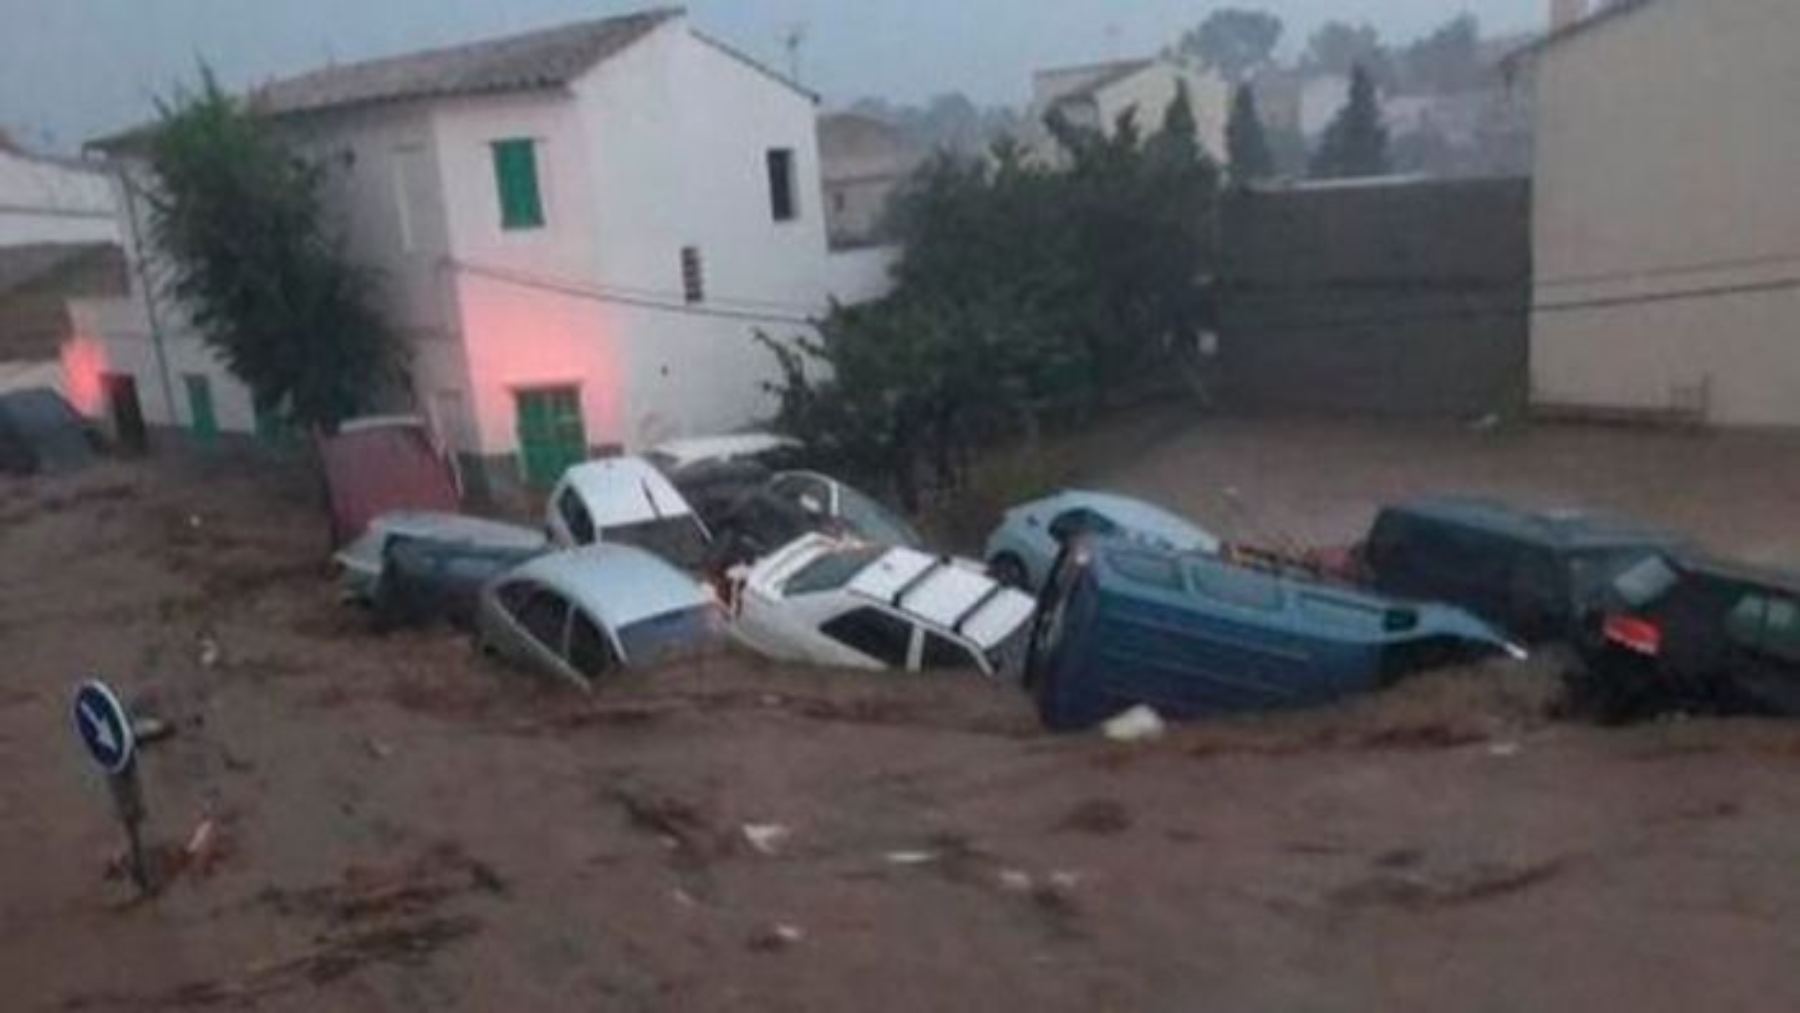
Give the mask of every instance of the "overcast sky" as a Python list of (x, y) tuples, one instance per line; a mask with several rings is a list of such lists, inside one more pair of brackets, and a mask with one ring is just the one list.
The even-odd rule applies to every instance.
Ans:
[[(28, 143), (71, 150), (87, 137), (149, 116), (150, 101), (205, 58), (232, 86), (324, 65), (653, 6), (650, 0), (0, 0), (0, 122)], [(984, 103), (1021, 101), (1033, 67), (1137, 55), (1163, 46), (1218, 5), (1200, 0), (695, 0), (687, 5), (697, 26), (772, 64), (786, 66), (781, 37), (791, 25), (806, 25), (801, 77), (834, 104), (866, 95), (913, 101), (957, 89)], [(1369, 20), (1392, 41), (1408, 39), (1465, 10), (1476, 13), (1489, 33), (1539, 27), (1549, 0), (1238, 0), (1235, 5), (1263, 7), (1288, 20), (1288, 47), (1323, 19)]]

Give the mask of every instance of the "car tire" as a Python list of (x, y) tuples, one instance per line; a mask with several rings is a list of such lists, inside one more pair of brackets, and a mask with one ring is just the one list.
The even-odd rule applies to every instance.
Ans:
[(991, 559), (988, 568), (990, 577), (1005, 586), (1027, 592), (1032, 592), (1028, 570), (1022, 560), (1012, 553), (1002, 553)]

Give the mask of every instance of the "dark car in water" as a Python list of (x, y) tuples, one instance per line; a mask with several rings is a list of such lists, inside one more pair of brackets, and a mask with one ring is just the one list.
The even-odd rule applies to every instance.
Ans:
[(1575, 707), (1608, 721), (1623, 721), (1675, 710), (1709, 713), (1800, 716), (1800, 575), (1673, 553), (1646, 558), (1613, 580), (1589, 619), (1582, 645), (1582, 666), (1570, 679)]
[(714, 566), (724, 568), (759, 559), (810, 533), (856, 538), (872, 544), (925, 550), (924, 538), (902, 517), (872, 497), (841, 481), (810, 471), (780, 472), (736, 503), (718, 525)]
[(1583, 511), (1529, 511), (1487, 499), (1440, 497), (1420, 500), (1383, 509), (1355, 558), (1356, 577), (1377, 594), (1455, 604), (1531, 643), (1570, 639), (1578, 632), (1580, 619), (1609, 578), (1654, 553), (1680, 546), (1680, 538), (1617, 518)]
[(1167, 551), (1116, 540), (1078, 539), (1065, 548), (1043, 592), (1026, 662), (1026, 681), (1046, 725), (1055, 730), (1083, 729), (1142, 703), (1173, 719), (1312, 706), (1391, 685), (1409, 674), (1508, 653), (1521, 658), (1525, 652), (1484, 621), (1454, 607), (1404, 602), (1233, 564), (1208, 555)]

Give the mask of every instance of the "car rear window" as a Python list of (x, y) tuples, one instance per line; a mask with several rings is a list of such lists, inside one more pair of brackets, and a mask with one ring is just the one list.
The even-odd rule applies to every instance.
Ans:
[(1642, 609), (1652, 604), (1669, 592), (1679, 582), (1679, 576), (1666, 560), (1660, 557), (1652, 557), (1630, 568), (1615, 579), (1612, 587), (1627, 606), (1634, 609)]
[(1106, 558), (1111, 567), (1128, 579), (1161, 589), (1178, 592), (1184, 590), (1184, 584), (1179, 563), (1170, 556), (1147, 552), (1120, 550), (1106, 553)]
[(840, 512), (845, 522), (859, 534), (872, 540), (898, 546), (919, 547), (923, 540), (908, 523), (875, 501), (847, 487), (840, 488)]
[(835, 590), (843, 587), (859, 573), (880, 558), (888, 549), (880, 546), (869, 546), (822, 555), (794, 574), (782, 587), (785, 596), (803, 595)]

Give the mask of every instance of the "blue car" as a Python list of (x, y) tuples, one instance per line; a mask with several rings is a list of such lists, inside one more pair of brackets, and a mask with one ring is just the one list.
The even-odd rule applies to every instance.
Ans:
[(1059, 732), (1087, 728), (1141, 703), (1174, 720), (1256, 711), (1309, 707), (1385, 687), (1413, 672), (1505, 654), (1521, 659), (1525, 652), (1490, 625), (1457, 608), (1399, 601), (1237, 566), (1206, 555), (1160, 550), (1114, 539), (1076, 539), (1062, 555), (1042, 595), (1025, 676), (1046, 726)]
[(984, 554), (991, 576), (1004, 584), (1035, 592), (1044, 584), (1066, 541), (1079, 536), (1117, 537), (1168, 550), (1217, 554), (1222, 544), (1213, 534), (1161, 507), (1126, 496), (1088, 491), (1066, 491), (1012, 508), (990, 536)]

